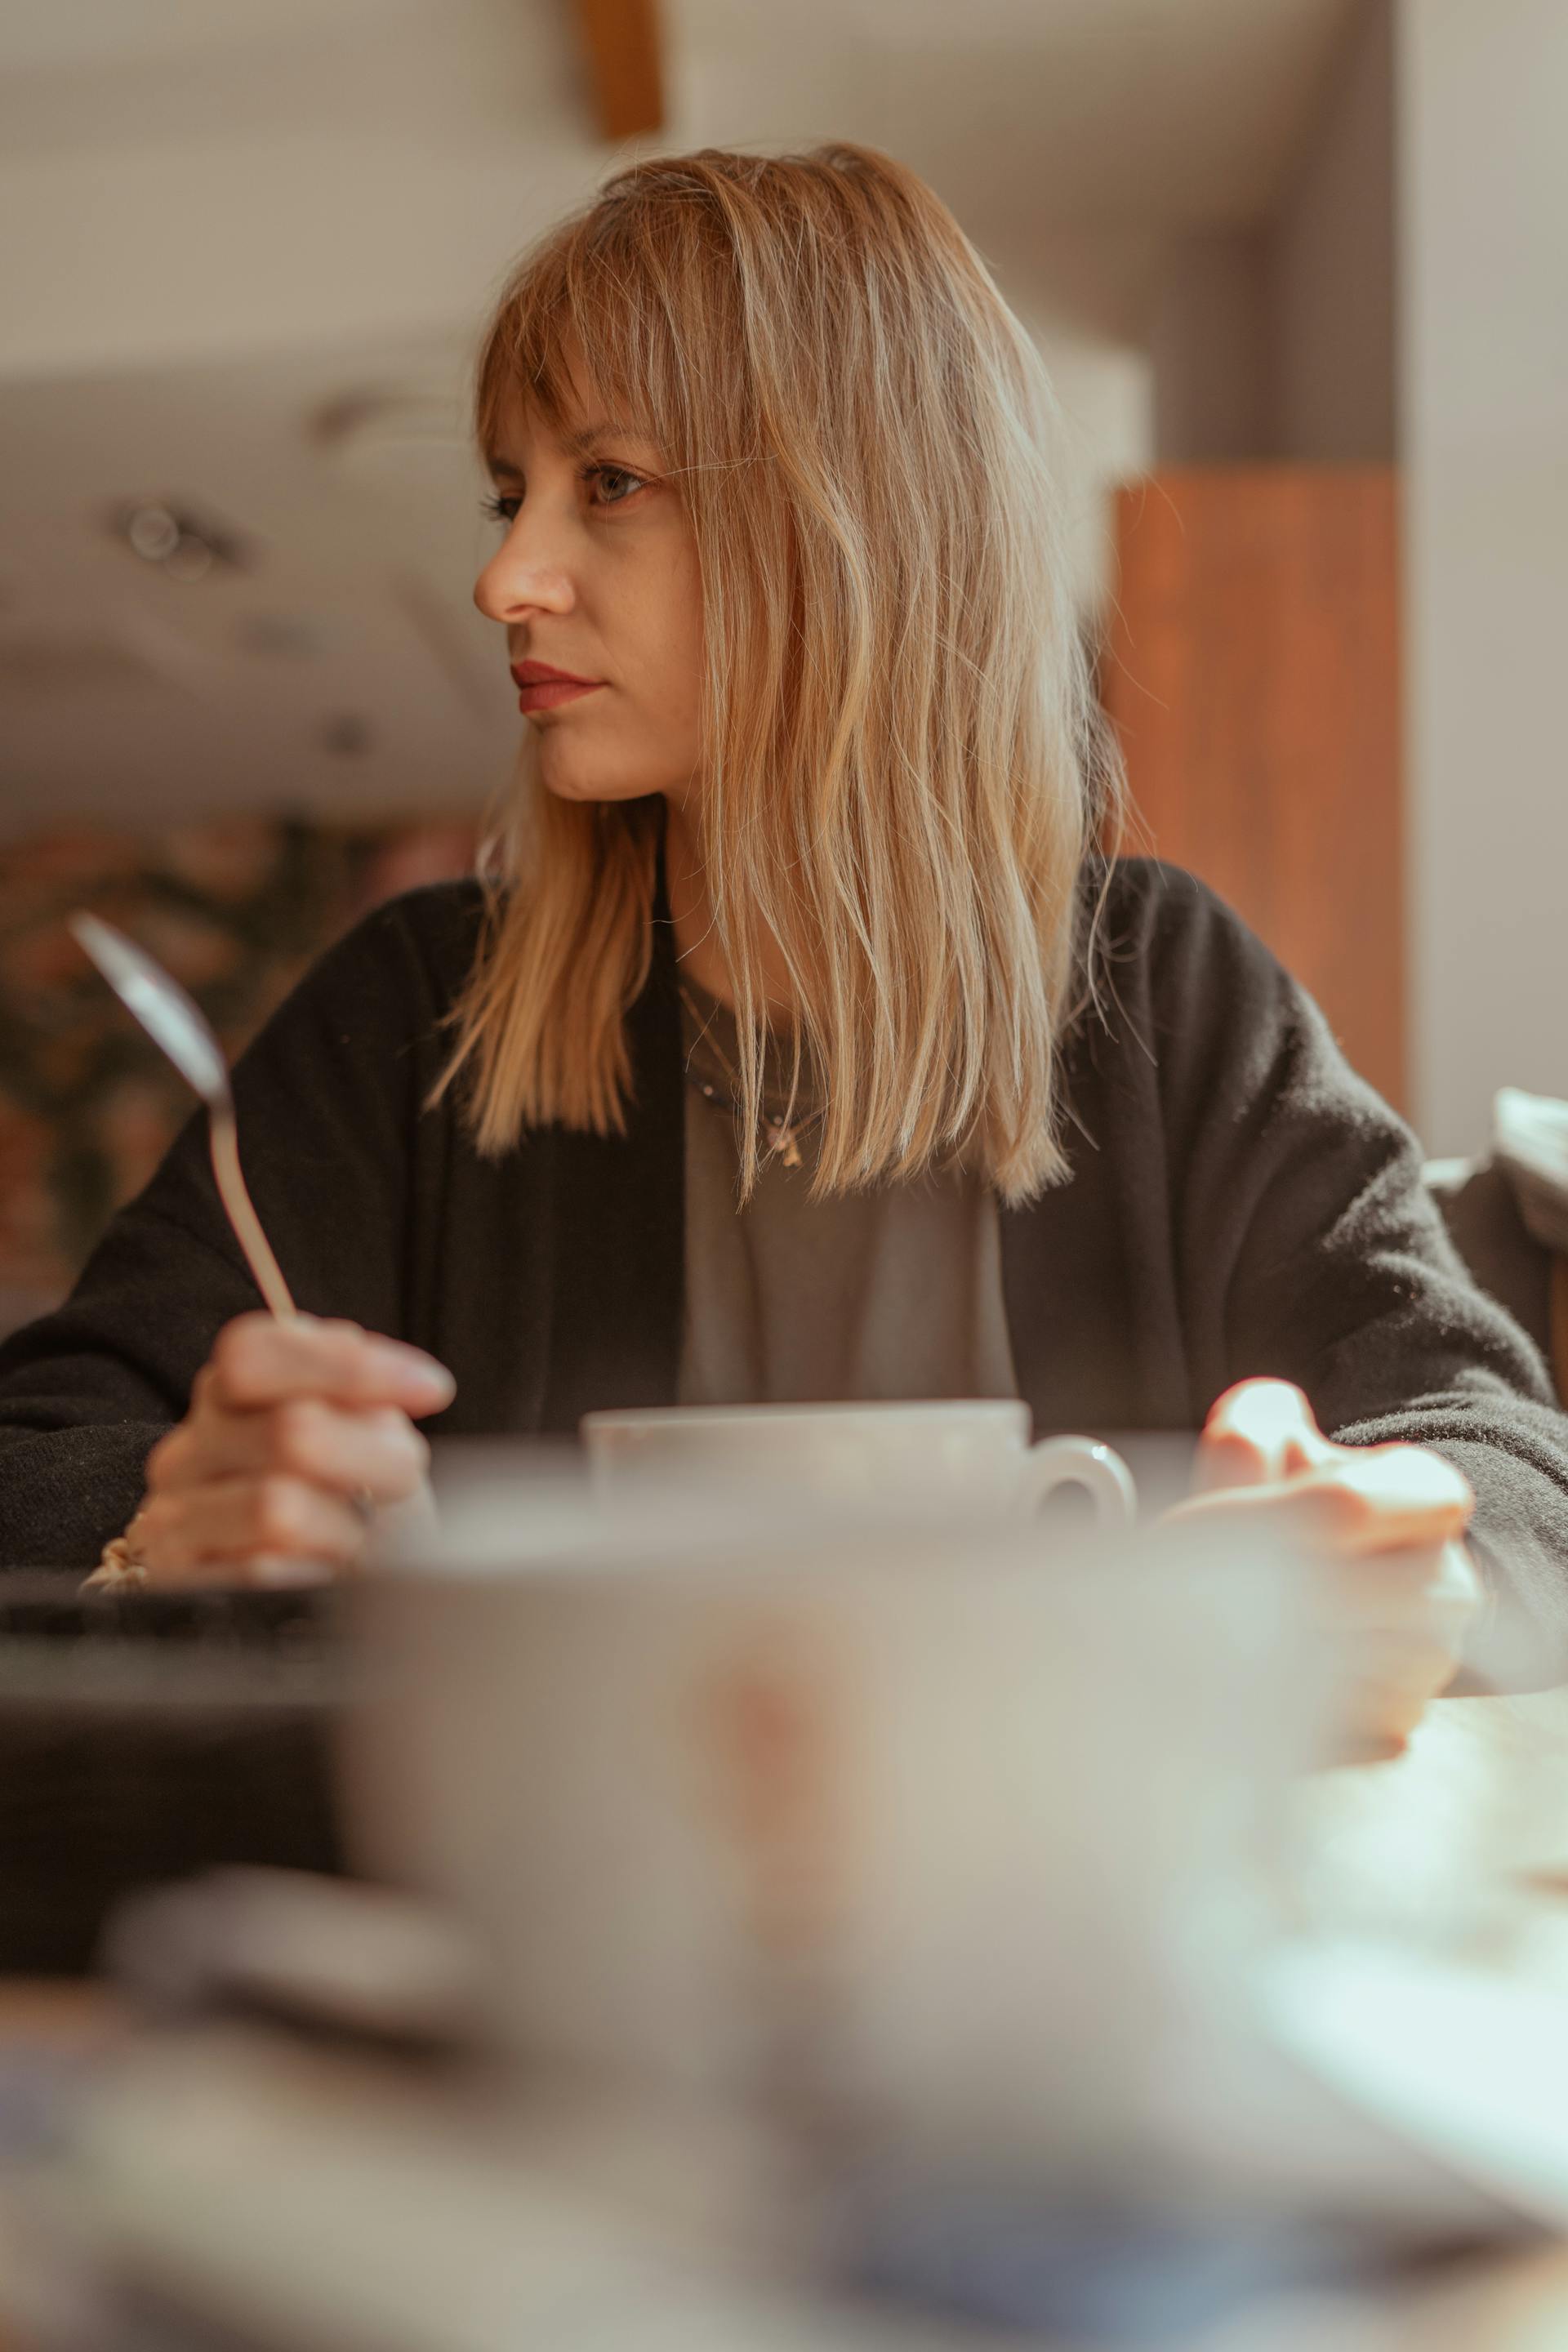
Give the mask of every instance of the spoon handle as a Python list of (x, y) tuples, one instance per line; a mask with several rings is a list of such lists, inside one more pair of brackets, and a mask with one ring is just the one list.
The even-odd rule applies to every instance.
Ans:
[(266, 1305), (275, 1316), (293, 1316), (297, 1310), (253, 1205), (239, 1164), (236, 1128), (232, 1108), (209, 1105), (209, 1140), (212, 1163), (220, 1197)]

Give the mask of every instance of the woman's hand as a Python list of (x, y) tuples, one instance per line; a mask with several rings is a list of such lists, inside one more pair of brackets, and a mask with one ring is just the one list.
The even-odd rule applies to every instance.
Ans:
[(1364, 1753), (1399, 1753), (1429, 1700), (1445, 1689), (1459, 1664), (1465, 1633), (1484, 1595), (1462, 1538), (1474, 1507), (1474, 1494), (1459, 1471), (1430, 1449), (1398, 1443), (1365, 1448), (1339, 1445), (1322, 1436), (1304, 1393), (1281, 1380), (1253, 1379), (1230, 1389), (1214, 1404), (1199, 1441), (1193, 1495), (1166, 1516), (1179, 1520), (1220, 1514), (1233, 1524), (1246, 1514), (1293, 1532), (1325, 1560), (1324, 1600), (1327, 1629), (1346, 1653), (1355, 1727)]
[(147, 1461), (145, 1498), (130, 1532), (150, 1583), (277, 1583), (347, 1570), (358, 1564), (368, 1535), (369, 1506), (407, 1502), (423, 1489), (430, 1448), (412, 1423), (448, 1404), (456, 1388), (449, 1371), (423, 1351), (345, 1321), (258, 1313), (243, 1314), (224, 1327), (195, 1381), (186, 1418), (157, 1443)]

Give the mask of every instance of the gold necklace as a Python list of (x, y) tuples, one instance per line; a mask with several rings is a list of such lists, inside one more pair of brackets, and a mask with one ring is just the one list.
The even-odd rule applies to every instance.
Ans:
[[(803, 1163), (798, 1140), (826, 1116), (826, 1104), (798, 1122), (762, 1114), (761, 1124), (770, 1156), (776, 1152), (787, 1168), (799, 1168)], [(706, 1038), (733, 1089), (741, 1087), (740, 1076), (716, 1037), (710, 1034), (713, 1016), (705, 1017), (683, 982), (677, 981), (681, 1000), (698, 1024), (700, 1040)], [(689, 1059), (686, 1063), (687, 1075), (708, 1100), (716, 1101), (720, 1098), (715, 1088), (691, 1073)], [(739, 1107), (740, 1094), (732, 1091), (730, 1097), (731, 1109)]]

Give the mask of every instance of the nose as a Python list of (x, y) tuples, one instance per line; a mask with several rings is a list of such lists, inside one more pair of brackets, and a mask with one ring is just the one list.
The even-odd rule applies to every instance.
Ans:
[(472, 598), (479, 611), (488, 618), (504, 625), (521, 621), (537, 612), (563, 613), (570, 610), (575, 596), (569, 572), (541, 542), (537, 524), (531, 537), (522, 517), (518, 517), (500, 549), (478, 573)]

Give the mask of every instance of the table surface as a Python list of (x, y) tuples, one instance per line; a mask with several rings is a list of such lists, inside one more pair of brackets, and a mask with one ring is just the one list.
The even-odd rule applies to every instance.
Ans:
[[(1415, 1906), (1463, 1894), (1471, 1857), (1498, 1870), (1568, 1937), (1568, 1692), (1561, 1690), (1508, 1697), (1442, 1700), (1431, 1708), (1403, 1755), (1390, 1761), (1319, 1773), (1303, 1790), (1304, 1811), (1319, 1839), (1350, 1875)], [(1391, 2293), (1310, 2297), (1266, 2311), (1252, 2306), (1238, 2320), (1166, 2352), (1544, 2352), (1568, 2341), (1568, 2241), (1466, 2259)], [(89, 2056), (114, 2046), (131, 2021), (110, 1990), (99, 1983), (0, 1979), (0, 2042)], [(28, 2352), (24, 2338), (8, 2331), (3, 2283), (0, 2279), (0, 2352)], [(874, 2342), (884, 2347), (893, 2339), (879, 2328)]]

